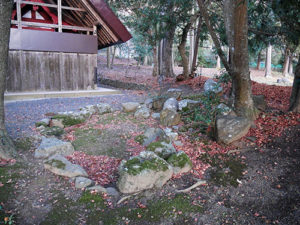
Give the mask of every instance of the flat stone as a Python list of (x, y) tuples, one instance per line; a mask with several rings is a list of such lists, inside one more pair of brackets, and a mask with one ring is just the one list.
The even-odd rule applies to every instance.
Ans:
[(135, 112), (140, 105), (138, 102), (128, 102), (126, 103), (122, 103), (122, 107), (124, 112)]
[(35, 154), (34, 157), (37, 158), (47, 158), (55, 154), (59, 154), (63, 156), (65, 156), (70, 155), (74, 153), (74, 148), (70, 142), (65, 142), (60, 140), (56, 138), (47, 138), (43, 137), (40, 146), (35, 150)]
[(94, 182), (91, 179), (83, 177), (76, 177), (75, 182), (75, 188), (81, 189), (84, 188), (88, 187)]
[(87, 190), (91, 191), (95, 191), (99, 193), (107, 193), (106, 187), (105, 189), (104, 187), (100, 185), (95, 185), (97, 186), (88, 187)]
[(62, 176), (69, 177), (87, 177), (88, 175), (86, 171), (80, 166), (76, 164), (73, 164), (61, 155), (57, 154), (52, 156), (49, 159), (44, 162), (44, 168), (48, 170), (55, 174)]

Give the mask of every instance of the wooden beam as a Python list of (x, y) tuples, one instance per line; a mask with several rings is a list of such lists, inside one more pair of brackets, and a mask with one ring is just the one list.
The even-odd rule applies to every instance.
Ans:
[(17, 0), (16, 4), (17, 12), (17, 23), (18, 29), (22, 29), (21, 24), (21, 16), (22, 18), (21, 11), (21, 3), (20, 2), (22, 1), (18, 0)]
[[(32, 22), (21, 21), (21, 25), (26, 26), (42, 27), (53, 28), (58, 28), (60, 27), (56, 24), (48, 24), (44, 23)], [(70, 26), (66, 25), (62, 25), (62, 29), (72, 30), (89, 31), (93, 32), (95, 30), (92, 28), (86, 27)], [(14, 20), (12, 20), (11, 23), (14, 24), (18, 24), (18, 21)]]
[(61, 32), (62, 32), (62, 10), (61, 6), (62, 6), (61, 2), (62, 4), (61, 0), (57, 0), (57, 4), (58, 6), (57, 10), (58, 24), (58, 31)]
[[(34, 5), (47, 7), (52, 8), (58, 8), (58, 6), (54, 4), (42, 3), (38, 2), (24, 1), (20, 1), (21, 4)], [(78, 8), (66, 6), (61, 6), (61, 8), (65, 10), (80, 11), (85, 12), (86, 10), (82, 8)], [(19, 0), (14, 0), (14, 2), (16, 2)]]

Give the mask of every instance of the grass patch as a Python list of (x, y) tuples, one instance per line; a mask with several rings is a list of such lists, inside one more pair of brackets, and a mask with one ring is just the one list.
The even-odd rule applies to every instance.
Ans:
[(97, 143), (97, 135), (98, 137), (101, 133), (101, 131), (100, 130), (90, 129), (84, 130), (80, 129), (76, 129), (75, 132), (76, 140), (73, 142), (72, 143), (76, 151), (82, 150), (80, 149), (88, 146), (86, 145), (93, 145)]
[(19, 139), (15, 141), (14, 142), (16, 149), (20, 151), (28, 151), (30, 150), (32, 146), (32, 142), (30, 138), (28, 137), (20, 139)]
[(86, 120), (78, 118), (71, 117), (73, 116), (63, 115), (56, 115), (51, 118), (53, 119), (62, 119), (62, 122), (65, 127), (67, 127), (83, 123)]

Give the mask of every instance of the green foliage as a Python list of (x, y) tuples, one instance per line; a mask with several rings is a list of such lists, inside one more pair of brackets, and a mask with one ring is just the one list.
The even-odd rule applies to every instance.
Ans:
[(44, 122), (36, 122), (35, 125), (35, 127), (38, 127), (42, 126), (46, 127), (49, 125)]
[(134, 138), (134, 139), (137, 143), (142, 144), (143, 144), (146, 137), (143, 135), (139, 135)]
[(62, 122), (65, 127), (67, 127), (83, 123), (85, 120), (83, 119), (75, 118), (71, 116), (65, 115), (56, 115), (51, 118), (53, 119), (60, 119), (64, 120)]

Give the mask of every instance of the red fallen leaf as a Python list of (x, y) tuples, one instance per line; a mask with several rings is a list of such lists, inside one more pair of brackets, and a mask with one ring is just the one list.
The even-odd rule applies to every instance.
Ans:
[(4, 185), (1, 181), (0, 183), (0, 187), (3, 187)]

